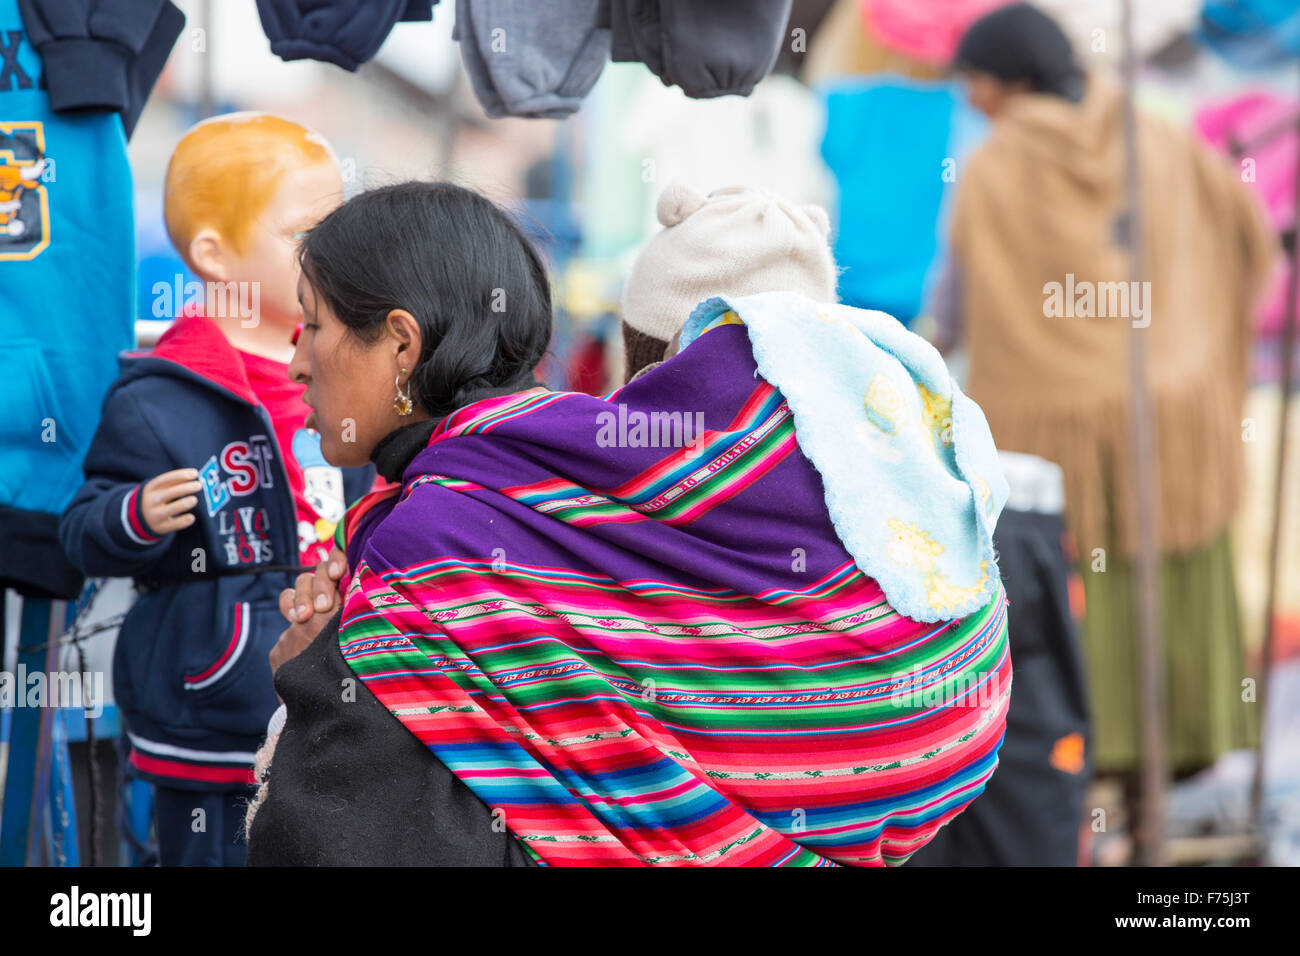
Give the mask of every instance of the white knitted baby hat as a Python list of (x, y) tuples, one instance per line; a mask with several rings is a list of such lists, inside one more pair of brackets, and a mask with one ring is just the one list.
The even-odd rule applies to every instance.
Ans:
[[(663, 192), (657, 204), (658, 220), (666, 227), (649, 240), (636, 258), (624, 287), (622, 302), (630, 375), (648, 361), (662, 360), (664, 350), (699, 302), (715, 295), (741, 296), (772, 291), (796, 291), (818, 302), (834, 302), (836, 297), (836, 268), (828, 245), (829, 221), (826, 211), (817, 205), (798, 205), (752, 187), (734, 186), (718, 189), (705, 196), (684, 184), (674, 183)], [(650, 357), (646, 349), (658, 348), (658, 355)]]

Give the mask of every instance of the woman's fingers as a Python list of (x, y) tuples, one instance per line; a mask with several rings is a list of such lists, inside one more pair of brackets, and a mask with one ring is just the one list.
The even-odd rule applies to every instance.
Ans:
[(285, 588), (280, 592), (279, 599), (279, 610), (283, 617), (292, 624), (297, 620), (294, 601), (295, 592), (293, 588)]
[(320, 562), (313, 577), (313, 605), (316, 612), (321, 613), (333, 610), (336, 596), (338, 592), (337, 579), (331, 576), (330, 569), (331, 559), (327, 558)]
[(335, 546), (331, 551), (328, 561), (329, 563), (329, 574), (332, 579), (339, 582), (347, 571), (347, 556), (345, 551)]
[(315, 576), (313, 572), (304, 572), (295, 579), (294, 600), (295, 617), (290, 619), (300, 623), (309, 620), (314, 612), (312, 608), (312, 593), (313, 581)]

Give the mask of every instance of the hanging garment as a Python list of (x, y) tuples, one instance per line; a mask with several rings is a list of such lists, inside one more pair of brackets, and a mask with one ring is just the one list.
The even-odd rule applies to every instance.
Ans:
[(1235, 65), (1248, 68), (1281, 64), (1300, 56), (1300, 9), (1293, 0), (1207, 0), (1201, 12), (1200, 40)]
[(511, 116), (561, 119), (577, 111), (602, 72), (609, 55), (610, 32), (596, 25), (597, 0), (563, 0), (549, 5), (543, 17), (532, 0), (457, 0), (454, 38), (460, 42), (462, 57), (477, 97), (489, 117)]
[(973, 22), (993, 9), (1008, 4), (1008, 0), (895, 0), (857, 0), (861, 17), (860, 29), (868, 30), (883, 46), (924, 63), (944, 66), (950, 62), (965, 31)]
[(107, 389), (117, 374), (116, 355), (133, 343), (134, 284), (132, 184), (122, 115), (111, 112), (68, 114), (53, 110), (41, 59), (26, 31), (17, 0), (0, 0), (0, 257), (0, 471), (0, 585), (33, 596), (76, 598), (83, 579), (64, 555), (57, 538), (58, 517), (81, 483), (81, 464)]
[(101, 0), (19, 0), (19, 7), (29, 43), (42, 58), (44, 87), (54, 112), (107, 111), (120, 113), (127, 140), (186, 21), (183, 13), (168, 0), (139, 0), (130, 4)]
[(264, 31), (271, 42), (271, 50), (284, 61), (311, 59), (332, 63), (352, 72), (373, 58), (398, 21), (430, 21), (436, 0), (257, 0), (257, 7)]
[(666, 86), (679, 85), (688, 96), (699, 99), (730, 95), (747, 96), (774, 67), (785, 37), (793, 0), (713, 0), (707, 4), (685, 0), (604, 0), (599, 21), (609, 26), (613, 34), (611, 57), (617, 62), (642, 61)]
[(841, 80), (824, 88), (827, 118), (821, 152), (839, 185), (834, 254), (842, 271), (839, 282), (839, 300), (858, 307), (884, 310), (907, 324), (920, 313), (933, 263), (942, 257), (948, 198), (963, 156), (982, 133), (985, 125), (950, 84), (927, 83), (895, 75)]
[[(1295, 167), (1300, 160), (1300, 138), (1297, 134), (1297, 120), (1300, 115), (1300, 102), (1260, 92), (1247, 94), (1223, 103), (1208, 104), (1197, 111), (1195, 126), (1206, 141), (1229, 156), (1240, 172), (1242, 178), (1262, 200), (1275, 233), (1282, 235), (1295, 227), (1296, 184)], [(1257, 327), (1262, 333), (1277, 336), (1285, 316), (1290, 265), (1279, 257), (1268, 294), (1257, 313)]]
[(818, 32), (810, 38), (807, 54), (802, 65), (801, 80), (811, 87), (817, 87), (824, 83), (849, 77), (862, 77), (882, 73), (898, 74), (916, 79), (943, 81), (948, 64), (937, 65), (923, 62), (885, 46), (876, 36), (874, 31), (864, 28), (858, 0), (836, 0)]

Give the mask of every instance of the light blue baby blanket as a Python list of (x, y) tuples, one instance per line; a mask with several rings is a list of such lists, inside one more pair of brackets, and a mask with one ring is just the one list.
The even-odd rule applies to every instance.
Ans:
[(937, 350), (886, 313), (836, 304), (820, 304), (793, 292), (773, 292), (743, 297), (714, 297), (699, 304), (683, 327), (682, 349), (712, 327), (737, 322), (746, 326), (759, 373), (785, 396), (793, 417), (798, 445), (822, 477), (829, 514), (840, 540), (861, 570), (879, 583), (893, 609), (915, 620), (936, 622), (963, 617), (983, 607), (997, 589), (998, 572), (991, 534), (1009, 493), (982, 409), (957, 388)]

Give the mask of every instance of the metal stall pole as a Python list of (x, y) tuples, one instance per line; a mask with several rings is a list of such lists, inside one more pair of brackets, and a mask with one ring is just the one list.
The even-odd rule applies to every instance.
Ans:
[[(1252, 782), (1250, 812), (1251, 829), (1266, 855), (1266, 846), (1262, 833), (1265, 773), (1269, 678), (1272, 663), (1278, 596), (1278, 584), (1283, 517), (1291, 394), (1294, 389), (1294, 360), (1297, 318), (1297, 297), (1300, 293), (1300, 159), (1295, 166), (1295, 197), (1296, 209), (1290, 237), (1291, 266), (1289, 275), (1287, 308), (1281, 331), (1280, 353), (1281, 367), (1280, 381), (1281, 401), (1276, 447), (1273, 522), (1270, 539), (1264, 629), (1258, 686), (1258, 702), (1260, 709), (1260, 735)], [(1296, 121), (1296, 134), (1300, 139), (1300, 113)]]
[(206, 41), (200, 64), (199, 98), (198, 109), (201, 119), (207, 119), (215, 114), (214, 51), (213, 8), (212, 0), (201, 0), (199, 8), (199, 19), (206, 36)]
[[(1156, 426), (1148, 390), (1145, 328), (1132, 327), (1130, 337), (1130, 440), (1135, 468), (1138, 543), (1136, 570), (1139, 653), (1138, 665), (1142, 751), (1139, 816), (1135, 830), (1137, 861), (1145, 866), (1159, 866), (1165, 863), (1166, 711), (1158, 584), (1158, 490), (1152, 452), (1156, 439)], [(1124, 0), (1122, 7), (1123, 77), (1124, 83), (1123, 118), (1126, 179), (1126, 211), (1123, 239), (1129, 250), (1132, 279), (1142, 283), (1146, 269), (1134, 97), (1137, 63), (1134, 41), (1132, 0)]]

